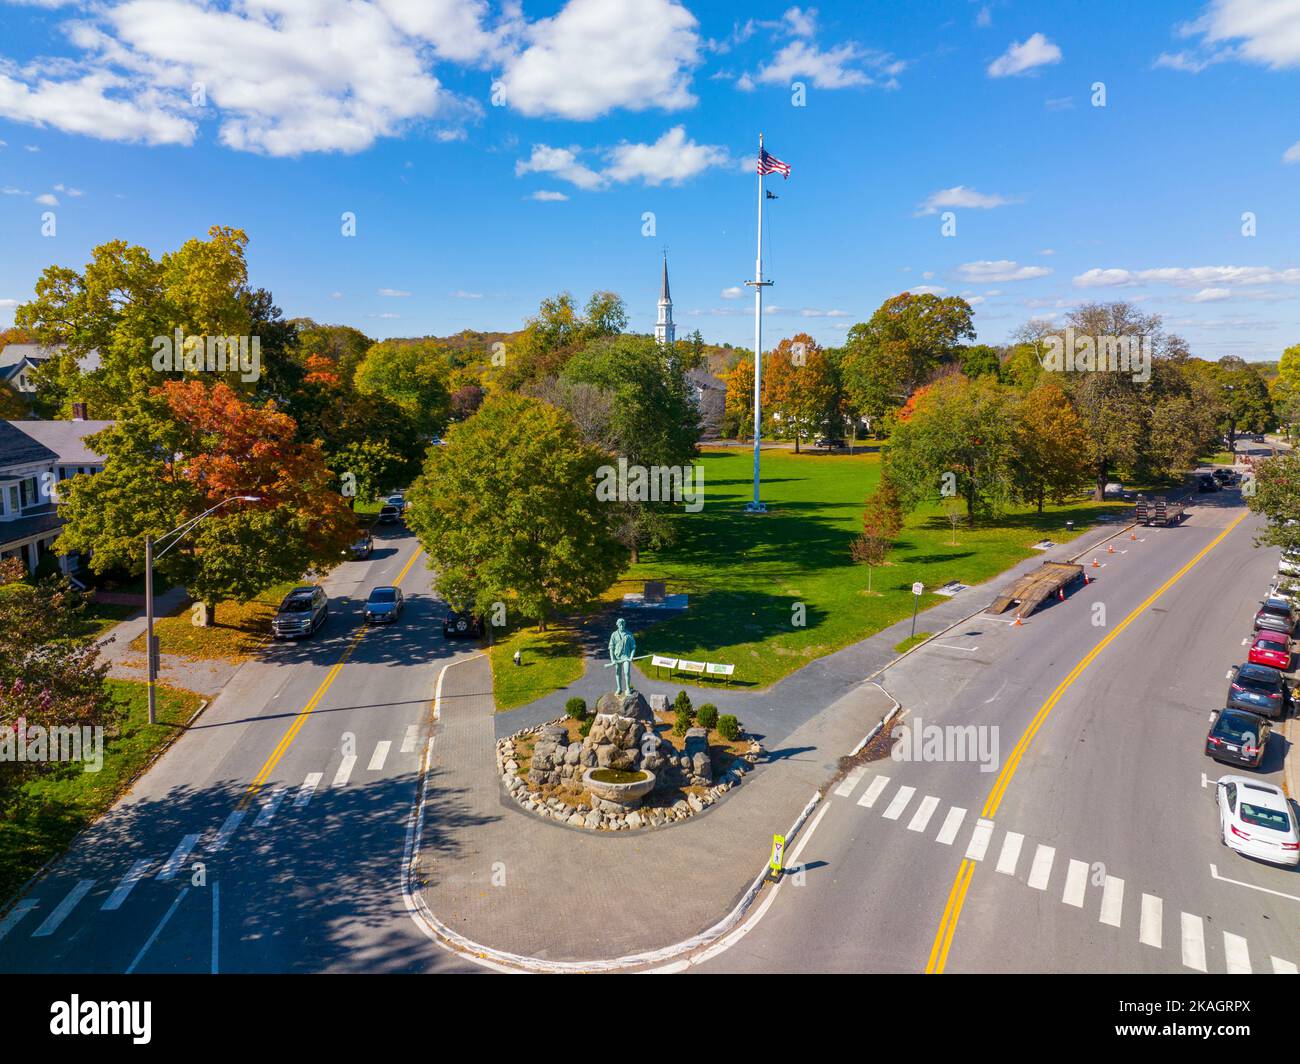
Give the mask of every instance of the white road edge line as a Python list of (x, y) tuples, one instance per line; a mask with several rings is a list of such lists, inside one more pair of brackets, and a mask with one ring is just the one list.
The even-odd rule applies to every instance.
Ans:
[(1293, 895), (1222, 876), (1218, 872), (1215, 864), (1211, 862), (1210, 867), (1213, 879), (1241, 886), (1282, 897), (1295, 901), (1300, 902), (1300, 896)]

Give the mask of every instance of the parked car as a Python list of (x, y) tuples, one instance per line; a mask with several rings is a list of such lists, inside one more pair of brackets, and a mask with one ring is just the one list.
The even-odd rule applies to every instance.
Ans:
[(847, 445), (845, 440), (841, 438), (823, 436), (819, 436), (814, 441), (814, 446), (823, 449), (844, 449)]
[(1300, 863), (1300, 832), (1286, 796), (1278, 786), (1238, 775), (1225, 775), (1216, 782), (1216, 799), (1220, 820), (1221, 842), (1236, 852), (1273, 864), (1293, 867)]
[(386, 504), (379, 510), (378, 523), (395, 523), (401, 521), (402, 512), (399, 507), (390, 504)]
[(1234, 478), (1234, 473), (1230, 470), (1224, 467), (1220, 467), (1213, 470), (1211, 474), (1216, 481), (1222, 486), (1224, 486), (1232, 483)]
[(362, 530), (349, 548), (353, 560), (369, 559), (373, 553), (373, 537), (369, 530)]
[(1284, 717), (1289, 703), (1289, 691), (1280, 670), (1268, 666), (1246, 663), (1233, 668), (1229, 674), (1230, 684), (1226, 701), (1227, 706), (1261, 714), (1271, 719), (1279, 720)]
[(364, 618), (367, 624), (391, 623), (399, 619), (404, 607), (404, 596), (400, 589), (394, 586), (380, 586), (372, 590), (364, 606)]
[(387, 505), (394, 506), (400, 510), (405, 510), (406, 506), (406, 502), (402, 493), (396, 493), (389, 496), (385, 501)]
[(469, 612), (451, 611), (444, 619), (442, 627), (444, 636), (448, 638), (463, 637), (481, 638), (484, 631), (481, 618)]
[(328, 599), (322, 587), (315, 585), (294, 588), (281, 603), (272, 622), (273, 637), (293, 639), (309, 637), (316, 632), (328, 617)]
[(1254, 630), (1267, 629), (1283, 633), (1290, 637), (1295, 627), (1295, 615), (1290, 601), (1284, 598), (1270, 596), (1261, 602), (1260, 608), (1256, 613), (1253, 624)]
[(1289, 637), (1285, 633), (1266, 628), (1261, 628), (1255, 632), (1248, 656), (1248, 662), (1273, 667), (1285, 672), (1289, 669), (1291, 656)]
[(1257, 714), (1239, 709), (1224, 708), (1214, 715), (1206, 740), (1205, 753), (1215, 760), (1256, 768), (1261, 764), (1271, 728), (1266, 720)]
[(1210, 474), (1202, 474), (1198, 476), (1198, 492), (1205, 493), (1217, 492), (1219, 489), (1219, 485), (1216, 479)]

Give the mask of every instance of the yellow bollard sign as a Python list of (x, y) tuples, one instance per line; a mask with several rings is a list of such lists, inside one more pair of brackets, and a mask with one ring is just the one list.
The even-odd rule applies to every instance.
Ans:
[(776, 833), (773, 837), (772, 854), (769, 864), (770, 874), (773, 878), (779, 878), (783, 870), (783, 860), (785, 844), (785, 836)]

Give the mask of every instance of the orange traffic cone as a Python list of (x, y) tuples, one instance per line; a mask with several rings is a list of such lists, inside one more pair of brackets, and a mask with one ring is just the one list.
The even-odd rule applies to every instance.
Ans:
[(1099, 568), (1100, 564), (1097, 558), (1095, 556), (1092, 565), (1093, 568)]
[(1130, 534), (1130, 540), (1135, 541), (1137, 539), (1135, 531), (1131, 531)]
[(1014, 626), (1023, 626), (1022, 624), (1021, 615), (1017, 614), (1014, 622)]
[(1063, 601), (1065, 600), (1065, 596), (1063, 587), (1058, 589), (1058, 596), (1059, 600)]
[(1107, 553), (1111, 554), (1115, 553), (1115, 549), (1112, 545), (1108, 545)]

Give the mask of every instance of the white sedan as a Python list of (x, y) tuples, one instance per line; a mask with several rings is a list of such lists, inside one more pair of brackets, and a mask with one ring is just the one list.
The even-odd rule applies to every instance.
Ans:
[(1253, 778), (1237, 775), (1225, 775), (1217, 781), (1217, 800), (1223, 844), (1241, 854), (1274, 864), (1289, 866), (1300, 864), (1300, 832), (1286, 796), (1279, 787)]

